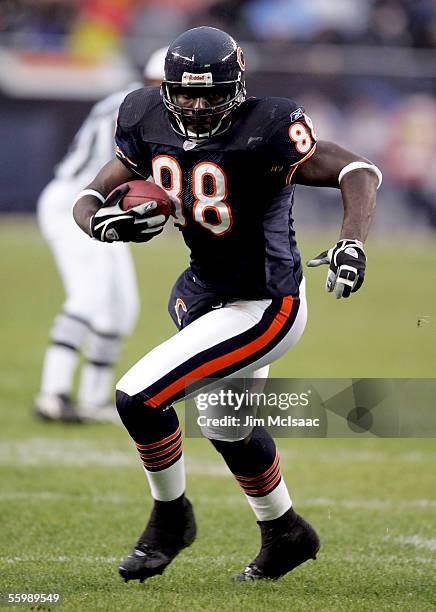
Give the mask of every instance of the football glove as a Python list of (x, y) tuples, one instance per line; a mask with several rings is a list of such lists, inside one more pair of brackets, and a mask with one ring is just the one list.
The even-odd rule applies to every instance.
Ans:
[(163, 227), (166, 221), (165, 216), (160, 214), (144, 218), (142, 215), (148, 211), (156, 207), (156, 203), (152, 201), (147, 204), (141, 204), (127, 211), (123, 211), (120, 206), (123, 198), (129, 190), (128, 185), (124, 185), (115, 191), (108, 197), (103, 205), (90, 219), (90, 228), (92, 237), (103, 242), (112, 242), (116, 241), (129, 242), (146, 242), (163, 231)]
[(329, 266), (326, 283), (326, 290), (329, 292), (335, 291), (336, 298), (349, 297), (352, 292), (356, 292), (361, 286), (364, 280), (366, 261), (366, 257), (362, 241), (351, 239), (342, 239), (332, 248), (321, 253), (316, 257), (307, 262), (308, 267), (315, 267), (324, 264), (328, 264)]

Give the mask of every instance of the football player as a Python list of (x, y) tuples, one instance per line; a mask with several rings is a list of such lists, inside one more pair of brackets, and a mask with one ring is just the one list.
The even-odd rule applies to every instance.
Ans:
[[(79, 190), (86, 186), (104, 164), (114, 157), (113, 138), (118, 108), (127, 93), (140, 88), (142, 84), (138, 82), (130, 85), (128, 89), (109, 96), (95, 105), (79, 130), (67, 154), (55, 170), (55, 177), (46, 187), (39, 198), (37, 210), (39, 225), (52, 250), (65, 289), (66, 299), (51, 328), (51, 342), (45, 353), (40, 392), (35, 400), (34, 407), (36, 415), (49, 420), (120, 421), (113, 402), (113, 370), (121, 349), (123, 338), (131, 332), (135, 324), (139, 308), (139, 300), (134, 268), (128, 245), (120, 243), (114, 247), (87, 239), (75, 224), (71, 214), (72, 203)], [(161, 83), (166, 47), (152, 54), (143, 70), (146, 84)], [(73, 379), (79, 358), (79, 351), (83, 352), (84, 360), (80, 374), (77, 407), (71, 401)]]
[[(301, 338), (306, 322), (305, 282), (292, 219), (294, 184), (340, 187), (344, 208), (344, 218), (338, 243), (311, 261), (311, 265), (328, 264), (327, 290), (346, 299), (363, 284), (366, 260), (363, 243), (367, 235), (381, 173), (371, 162), (332, 143), (317, 142), (312, 122), (301, 106), (285, 98), (246, 98), (244, 53), (231, 36), (215, 28), (200, 27), (185, 32), (170, 45), (165, 62), (165, 77), (161, 88), (146, 88), (129, 94), (120, 107), (116, 136), (117, 159), (106, 165), (83, 193), (79, 194), (74, 210), (75, 221), (93, 238), (103, 241), (146, 241), (163, 231), (160, 219), (151, 217), (145, 234), (143, 221), (135, 223), (135, 213), (122, 211), (119, 205), (128, 187), (114, 188), (135, 178), (151, 176), (175, 201), (178, 225), (191, 254), (190, 266), (176, 281), (169, 303), (169, 312), (180, 331), (140, 359), (117, 384), (117, 409), (140, 454), (155, 504), (145, 530), (118, 570), (123, 578), (141, 580), (162, 572), (180, 551), (194, 541), (196, 530), (192, 506), (185, 495), (185, 477), (180, 426), (173, 404), (205, 385), (207, 377), (264, 376), (270, 363), (288, 351)], [(295, 512), (280, 470), (279, 456), (273, 439), (262, 427), (256, 427), (241, 438), (223, 438), (215, 428), (204, 431), (239, 482), (260, 526), (261, 544), (258, 556), (237, 576), (237, 580), (276, 579), (317, 554), (320, 543), (314, 528)]]

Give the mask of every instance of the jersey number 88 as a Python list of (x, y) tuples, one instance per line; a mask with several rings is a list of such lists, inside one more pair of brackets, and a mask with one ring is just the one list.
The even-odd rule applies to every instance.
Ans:
[[(227, 196), (227, 182), (225, 173), (219, 166), (211, 162), (201, 162), (193, 168), (192, 187), (195, 200), (193, 208), (193, 217), (195, 221), (217, 236), (221, 236), (230, 230), (232, 225), (232, 216), (230, 207), (225, 200)], [(182, 171), (177, 160), (169, 155), (159, 155), (153, 159), (152, 164), (153, 180), (168, 193), (175, 203), (176, 209), (176, 219), (175, 224), (182, 228), (186, 226), (187, 221), (183, 211), (181, 196), (182, 188)], [(205, 177), (210, 177), (213, 186), (212, 193), (205, 193)], [(164, 186), (162, 173), (165, 168), (170, 174), (170, 186)], [(213, 222), (207, 219), (205, 214), (207, 209), (215, 211), (217, 221)]]

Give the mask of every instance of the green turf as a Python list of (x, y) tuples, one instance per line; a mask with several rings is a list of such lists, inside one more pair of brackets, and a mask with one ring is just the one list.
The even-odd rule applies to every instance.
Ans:
[[(317, 561), (307, 563), (277, 583), (234, 585), (229, 578), (257, 554), (257, 527), (235, 483), (206, 441), (189, 439), (185, 445), (188, 473), (188, 491), (195, 505), (199, 527), (198, 541), (172, 564), (161, 578), (125, 585), (116, 574), (117, 560), (127, 551), (143, 527), (150, 506), (145, 479), (126, 432), (114, 426), (65, 426), (36, 423), (28, 412), (39, 381), (41, 363), (51, 319), (62, 301), (62, 290), (49, 251), (30, 220), (2, 220), (0, 231), (1, 334), (0, 527), (0, 592), (62, 592), (64, 610), (76, 610), (245, 610), (312, 611), (435, 610), (436, 496), (434, 486), (436, 447), (432, 439), (406, 440), (369, 439), (279, 440), (283, 470), (297, 508), (318, 528), (324, 545)], [(337, 301), (323, 291), (325, 270), (308, 271), (309, 323), (301, 343), (271, 369), (273, 376), (338, 377), (434, 377), (436, 360), (436, 246), (428, 239), (407, 240), (400, 236), (386, 242), (376, 238), (368, 243), (369, 263), (365, 287), (350, 300)], [(174, 331), (165, 310), (170, 285), (187, 258), (180, 241), (163, 238), (134, 249), (142, 296), (142, 314), (134, 335), (129, 339), (118, 372), (123, 372), (134, 360)], [(305, 260), (329, 245), (333, 236), (310, 235), (301, 244)], [(430, 317), (418, 327), (417, 318)]]

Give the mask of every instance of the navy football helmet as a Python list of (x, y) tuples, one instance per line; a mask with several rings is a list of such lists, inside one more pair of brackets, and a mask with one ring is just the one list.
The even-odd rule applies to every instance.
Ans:
[[(162, 83), (162, 96), (174, 130), (186, 139), (200, 142), (222, 133), (231, 126), (231, 113), (245, 100), (246, 95), (244, 74), (245, 66), (242, 50), (231, 36), (216, 28), (202, 26), (187, 31), (178, 37), (169, 47), (165, 61), (165, 78)], [(185, 107), (178, 102), (178, 97), (181, 94), (191, 99), (204, 98), (208, 106), (200, 108), (192, 104)]]

